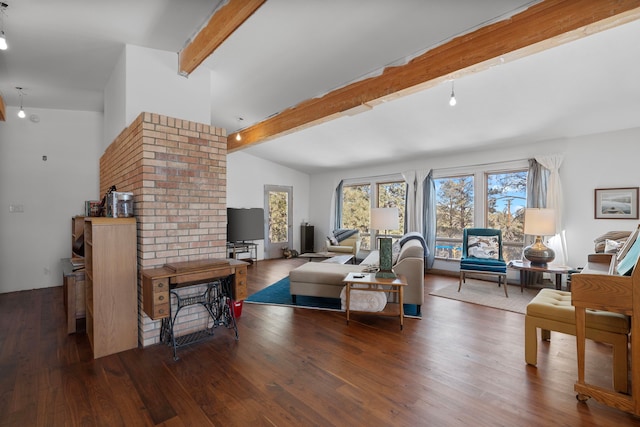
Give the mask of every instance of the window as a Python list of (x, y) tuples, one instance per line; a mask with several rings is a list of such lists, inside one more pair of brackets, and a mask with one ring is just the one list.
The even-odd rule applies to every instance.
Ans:
[(369, 249), (369, 234), (368, 236), (371, 202), (370, 192), (371, 186), (368, 184), (362, 184), (360, 185), (344, 185), (342, 195), (343, 199), (342, 218), (341, 222), (343, 228), (354, 229), (359, 229), (361, 234), (362, 240), (361, 249)]
[(402, 180), (372, 180), (366, 183), (344, 184), (342, 192), (342, 214), (341, 223), (343, 228), (359, 229), (362, 240), (361, 248), (368, 251), (376, 246), (370, 243), (375, 239), (377, 230), (369, 230), (370, 213), (372, 207), (397, 207), (399, 211), (399, 229), (386, 232), (395, 237), (401, 237), (405, 232), (406, 183)]
[(436, 257), (445, 258), (460, 258), (462, 251), (461, 243), (464, 228), (474, 227), (474, 175), (466, 175), (465, 176), (447, 177), (435, 179), (436, 203)]
[(502, 229), (503, 245), (503, 256), (506, 260), (521, 259), (524, 237), (523, 229), (524, 225), (524, 210), (526, 206), (526, 193), (527, 171), (509, 171), (511, 172), (486, 173), (487, 204), (486, 223), (488, 228)]
[(521, 258), (524, 239), (523, 229), (524, 211), (526, 204), (526, 191), (527, 173), (526, 166), (517, 161), (507, 165), (493, 165), (492, 170), (480, 168), (461, 174), (438, 177), (434, 179), (436, 195), (436, 258), (457, 259), (461, 258), (463, 229), (471, 227), (501, 228), (503, 237), (503, 256), (506, 261)]
[(399, 214), (399, 228), (392, 230), (386, 230), (388, 235), (399, 238), (404, 234), (405, 222), (406, 191), (407, 185), (404, 181), (401, 182), (377, 183), (378, 200), (377, 207), (397, 207)]

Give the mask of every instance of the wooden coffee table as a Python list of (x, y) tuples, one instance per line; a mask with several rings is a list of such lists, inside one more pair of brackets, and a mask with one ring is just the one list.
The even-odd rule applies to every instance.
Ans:
[[(398, 294), (398, 303), (387, 303), (384, 310), (379, 312), (359, 311), (356, 313), (364, 313), (374, 315), (392, 316), (400, 318), (400, 329), (403, 329), (404, 316), (403, 301), (403, 290), (407, 283), (405, 276), (399, 274), (395, 279), (383, 278), (375, 278), (376, 273), (368, 273), (352, 272), (347, 275), (343, 281), (346, 287), (346, 319), (348, 325), (350, 318), (350, 296), (351, 290), (392, 293)], [(354, 287), (357, 285), (362, 285), (364, 286)]]

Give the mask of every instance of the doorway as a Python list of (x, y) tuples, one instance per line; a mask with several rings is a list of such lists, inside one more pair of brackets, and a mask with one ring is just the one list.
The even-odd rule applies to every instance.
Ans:
[(292, 225), (292, 187), (288, 186), (283, 186), (265, 185), (264, 195), (265, 231), (265, 259), (280, 258), (283, 256), (282, 249), (285, 247), (292, 248), (293, 244)]

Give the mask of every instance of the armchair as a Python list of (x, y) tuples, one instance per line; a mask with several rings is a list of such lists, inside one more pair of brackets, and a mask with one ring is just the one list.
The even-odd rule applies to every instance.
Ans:
[(502, 253), (502, 237), (501, 230), (497, 229), (477, 228), (469, 228), (463, 230), (463, 244), (462, 255), (460, 265), (460, 278), (458, 292), (460, 292), (463, 283), (465, 283), (465, 277), (467, 273), (498, 276), (498, 286), (501, 286), (504, 277), (504, 288), (505, 296), (508, 297), (506, 281), (506, 274), (507, 268)]
[(361, 238), (360, 233), (358, 230), (356, 233), (339, 242), (333, 245), (328, 237), (326, 241), (327, 251), (347, 254), (351, 254), (355, 257), (360, 249), (361, 243)]

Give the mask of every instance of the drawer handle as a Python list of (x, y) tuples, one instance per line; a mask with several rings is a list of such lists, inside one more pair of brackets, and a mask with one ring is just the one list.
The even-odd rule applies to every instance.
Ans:
[(164, 300), (164, 296), (162, 294), (160, 297), (159, 295), (159, 300), (162, 301)]
[(158, 283), (158, 287), (161, 288), (165, 287), (164, 286), (164, 284), (165, 283), (162, 282)]
[(159, 314), (164, 314), (165, 310), (164, 309), (160, 309), (158, 310)]

